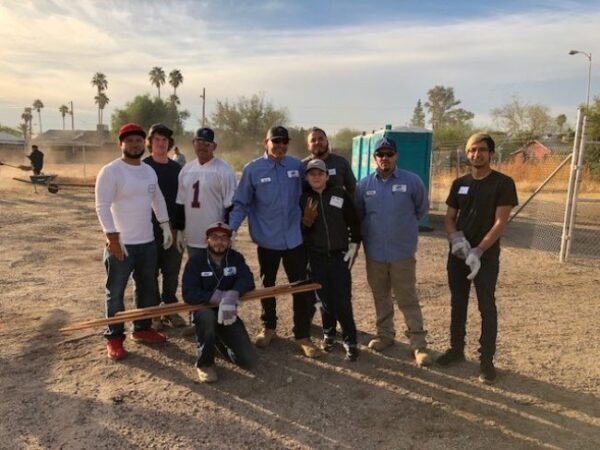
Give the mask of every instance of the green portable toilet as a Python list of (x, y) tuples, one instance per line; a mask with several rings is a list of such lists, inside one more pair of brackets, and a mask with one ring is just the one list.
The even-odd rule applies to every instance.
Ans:
[[(384, 129), (373, 132), (375, 133), (353, 137), (352, 169), (358, 181), (375, 171), (375, 163), (373, 157), (373, 153), (376, 142), (383, 137), (389, 138), (395, 141), (398, 150), (397, 167), (413, 172), (421, 178), (428, 192), (430, 192), (431, 176), (432, 131), (426, 129), (414, 127), (393, 127), (387, 124)], [(428, 215), (421, 220), (420, 225), (425, 226), (429, 224)]]

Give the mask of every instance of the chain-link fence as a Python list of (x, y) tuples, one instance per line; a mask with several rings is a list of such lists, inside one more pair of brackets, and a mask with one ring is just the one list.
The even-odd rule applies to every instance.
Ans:
[[(516, 183), (520, 207), (514, 208), (513, 213), (518, 212), (507, 227), (503, 239), (506, 244), (554, 253), (559, 257), (571, 167), (569, 153), (564, 153), (569, 145), (563, 145), (560, 152), (552, 151), (546, 154), (538, 154), (523, 155), (518, 153), (503, 156), (503, 161), (495, 161), (491, 167), (512, 177)], [(584, 168), (582, 174), (570, 250), (570, 258), (600, 258), (600, 182), (593, 179), (589, 172)], [(442, 214), (446, 211), (445, 201), (452, 182), (456, 177), (468, 173), (470, 169), (463, 149), (456, 150), (434, 151), (432, 159), (431, 208), (433, 213)], [(519, 210), (526, 201), (526, 206)]]

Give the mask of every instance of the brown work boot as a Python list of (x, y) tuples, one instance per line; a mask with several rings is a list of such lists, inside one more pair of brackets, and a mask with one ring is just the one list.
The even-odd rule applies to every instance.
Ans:
[(212, 366), (197, 367), (198, 378), (201, 383), (212, 383), (217, 381), (218, 379), (217, 373), (215, 367), (211, 365)]
[(276, 329), (263, 328), (260, 333), (256, 336), (255, 341), (255, 345), (260, 348), (265, 348), (269, 346), (273, 338), (276, 337)]
[(309, 338), (305, 338), (301, 339), (296, 339), (296, 343), (298, 347), (304, 355), (308, 358), (316, 358), (321, 357), (324, 353), (324, 351), (316, 346)]
[(393, 338), (385, 336), (377, 336), (368, 343), (368, 348), (376, 351), (381, 352), (394, 344)]
[(431, 357), (427, 349), (423, 348), (419, 349), (414, 350), (414, 355), (415, 361), (418, 367), (430, 366), (433, 362)]

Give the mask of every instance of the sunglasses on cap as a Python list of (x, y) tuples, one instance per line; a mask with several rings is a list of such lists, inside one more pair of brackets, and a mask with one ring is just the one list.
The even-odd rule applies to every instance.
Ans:
[(271, 139), (270, 139), (272, 143), (277, 144), (285, 144), (285, 145), (289, 144), (289, 139), (285, 138), (273, 138)]
[(382, 151), (378, 151), (374, 153), (376, 157), (381, 158), (386, 157), (391, 158), (397, 153), (391, 151), (387, 152)]

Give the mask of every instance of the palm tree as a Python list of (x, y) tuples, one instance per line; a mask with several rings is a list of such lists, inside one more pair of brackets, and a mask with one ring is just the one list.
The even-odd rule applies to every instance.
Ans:
[(93, 86), (97, 87), (98, 93), (100, 93), (107, 89), (108, 83), (105, 74), (98, 72), (93, 75), (91, 82)]
[(175, 105), (180, 105), (180, 101), (178, 96), (175, 94), (171, 94), (169, 98), (169, 102)]
[(176, 91), (177, 87), (183, 83), (183, 77), (179, 69), (173, 69), (169, 74), (169, 84), (174, 87), (173, 95), (176, 95)]
[(63, 131), (65, 128), (65, 115), (69, 113), (69, 109), (68, 106), (64, 105), (61, 105), (58, 110), (61, 113), (63, 126)]
[(31, 136), (32, 132), (31, 127), (32, 129), (32, 120), (33, 116), (31, 107), (25, 107), (24, 111), (21, 116), (24, 122), (24, 138), (27, 142)]
[(36, 99), (32, 104), (33, 108), (37, 111), (39, 120), (39, 125), (40, 135), (42, 132), (42, 126), (41, 113), (41, 109), (45, 107), (43, 103), (40, 99)]
[(160, 67), (156, 66), (151, 69), (149, 73), (149, 77), (151, 84), (157, 87), (158, 93), (158, 97), (160, 100), (160, 86), (165, 84), (166, 76), (164, 70)]
[(109, 99), (104, 92), (100, 92), (96, 97), (95, 95), (95, 102), (98, 106), (98, 116), (99, 124), (102, 125), (103, 121), (103, 110), (108, 103), (109, 103)]

